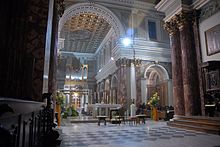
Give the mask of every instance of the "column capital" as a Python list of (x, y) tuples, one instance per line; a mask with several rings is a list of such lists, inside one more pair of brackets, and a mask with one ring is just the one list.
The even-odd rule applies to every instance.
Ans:
[(140, 59), (136, 59), (134, 60), (133, 58), (133, 62), (135, 66), (141, 66), (142, 62), (142, 60)]
[(116, 66), (119, 67), (129, 67), (131, 62), (131, 59), (125, 58), (121, 58), (116, 61)]
[(174, 18), (178, 26), (179, 30), (183, 30), (181, 29), (187, 24), (191, 24), (193, 19), (193, 15), (194, 16), (192, 12), (186, 12), (182, 11), (180, 14), (176, 15), (175, 16)]
[(178, 30), (177, 25), (175, 21), (177, 19), (172, 19), (171, 21), (167, 22), (163, 25), (164, 28), (169, 34), (171, 36), (178, 32)]

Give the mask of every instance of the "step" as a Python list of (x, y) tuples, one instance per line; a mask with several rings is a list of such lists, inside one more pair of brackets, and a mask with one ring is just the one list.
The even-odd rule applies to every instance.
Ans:
[(219, 129), (220, 131), (220, 123), (216, 122), (211, 122), (205, 121), (205, 122), (198, 120), (184, 120), (178, 119), (174, 119), (172, 120), (176, 123), (182, 124), (195, 125), (205, 127)]
[(220, 117), (213, 117), (199, 116), (186, 116), (174, 115), (175, 120), (176, 119), (187, 120), (193, 120), (205, 122), (212, 123), (212, 122), (218, 124), (220, 124)]
[(220, 130), (212, 129), (203, 127), (190, 125), (184, 124), (180, 124), (173, 122), (168, 122), (167, 125), (169, 126), (181, 128), (191, 130), (202, 132), (204, 132), (212, 134), (220, 135)]

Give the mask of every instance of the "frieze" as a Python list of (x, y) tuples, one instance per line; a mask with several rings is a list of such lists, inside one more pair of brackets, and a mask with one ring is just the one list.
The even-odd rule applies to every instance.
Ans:
[(218, 0), (213, 0), (211, 1), (207, 4), (201, 8), (201, 12), (199, 18), (200, 16), (200, 20), (199, 21), (201, 22), (211, 16), (220, 11), (220, 1)]

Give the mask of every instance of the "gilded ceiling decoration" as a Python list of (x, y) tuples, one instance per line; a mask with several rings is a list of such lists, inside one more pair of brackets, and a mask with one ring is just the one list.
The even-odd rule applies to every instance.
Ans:
[(93, 13), (87, 12), (88, 13), (83, 13), (74, 16), (65, 23), (63, 28), (61, 31), (61, 38), (65, 38), (64, 49), (66, 51), (76, 52), (83, 53), (95, 53), (95, 52), (107, 34), (111, 27), (111, 25), (101, 17), (100, 17)]

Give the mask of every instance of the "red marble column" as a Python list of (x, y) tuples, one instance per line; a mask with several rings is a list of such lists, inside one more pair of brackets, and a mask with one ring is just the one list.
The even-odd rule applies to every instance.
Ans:
[(183, 90), (182, 73), (182, 59), (181, 54), (180, 39), (179, 32), (174, 22), (168, 22), (167, 24), (166, 22), (165, 29), (169, 32), (170, 38), (170, 42), (172, 50), (171, 58), (172, 60), (172, 75), (173, 89), (174, 107), (175, 115), (185, 115), (184, 100)]
[(188, 116), (196, 115), (200, 114), (200, 103), (199, 105), (200, 100), (199, 87), (197, 62), (196, 59), (196, 51), (194, 43), (194, 39), (191, 19), (192, 15), (193, 14), (187, 13), (182, 13), (179, 15), (177, 15), (177, 21), (180, 33), (180, 40), (181, 44), (182, 58), (183, 86), (184, 93), (185, 109), (185, 115)]

